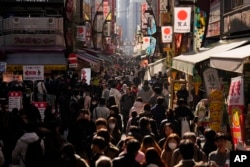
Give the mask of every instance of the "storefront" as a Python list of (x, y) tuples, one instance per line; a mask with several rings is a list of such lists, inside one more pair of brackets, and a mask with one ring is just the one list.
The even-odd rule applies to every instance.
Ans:
[(7, 54), (6, 62), (7, 66), (7, 71), (10, 72), (21, 72), (23, 69), (23, 65), (43, 65), (44, 67), (44, 72), (47, 73), (51, 73), (51, 71), (66, 71), (67, 67), (67, 61), (66, 61), (64, 53), (60, 52), (22, 52), (18, 53), (13, 53)]

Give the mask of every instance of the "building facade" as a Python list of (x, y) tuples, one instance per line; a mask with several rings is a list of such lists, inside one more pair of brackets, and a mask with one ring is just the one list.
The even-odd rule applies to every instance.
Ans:
[(21, 72), (23, 68), (23, 65), (44, 65), (44, 73), (50, 73), (54, 71), (60, 72), (66, 70), (67, 66), (67, 62), (65, 58), (64, 24), (63, 12), (64, 8), (64, 1), (62, 0), (37, 1), (27, 2), (26, 1), (22, 2), (14, 0), (0, 0), (0, 57), (2, 62), (6, 62), (7, 67), (4, 71)]

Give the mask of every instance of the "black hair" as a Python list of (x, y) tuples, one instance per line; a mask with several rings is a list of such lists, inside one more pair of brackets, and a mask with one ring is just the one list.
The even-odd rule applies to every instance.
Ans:
[(92, 139), (92, 144), (95, 145), (96, 145), (101, 149), (99, 150), (104, 150), (105, 149), (107, 145), (104, 138), (100, 136), (94, 136), (93, 141)]
[(182, 139), (180, 142), (179, 146), (179, 150), (184, 160), (191, 159), (195, 158), (194, 157), (194, 143), (189, 139)]

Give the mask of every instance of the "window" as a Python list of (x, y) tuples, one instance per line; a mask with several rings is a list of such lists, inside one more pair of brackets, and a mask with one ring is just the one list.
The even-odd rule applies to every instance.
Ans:
[(243, 5), (243, 0), (231, 0), (232, 4), (232, 8), (235, 8), (240, 6)]

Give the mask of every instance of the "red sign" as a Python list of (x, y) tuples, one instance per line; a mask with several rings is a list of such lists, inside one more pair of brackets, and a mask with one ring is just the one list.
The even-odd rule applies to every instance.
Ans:
[(231, 78), (230, 91), (229, 89), (228, 100), (228, 110), (229, 120), (231, 131), (232, 136), (233, 140), (234, 148), (237, 148), (238, 145), (242, 143), (245, 143), (244, 138), (244, 119), (245, 121), (244, 114), (244, 93), (243, 78), (242, 76), (238, 76), (240, 77)]
[(69, 55), (68, 59), (70, 64), (76, 64), (77, 62), (77, 55), (73, 53)]

